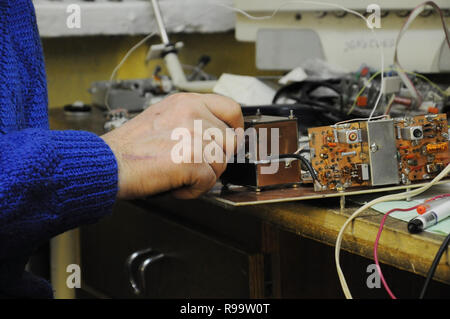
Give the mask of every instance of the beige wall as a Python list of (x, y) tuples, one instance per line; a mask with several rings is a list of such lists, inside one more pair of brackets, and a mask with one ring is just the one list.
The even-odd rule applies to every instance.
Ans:
[[(100, 36), (96, 37), (50, 38), (43, 39), (44, 53), (46, 60), (50, 107), (60, 107), (79, 99), (89, 104), (90, 96), (87, 90), (93, 81), (109, 79), (111, 72), (128, 50), (143, 37), (137, 37), (119, 36), (115, 37), (107, 36)], [(212, 59), (205, 71), (215, 75), (219, 75), (224, 72), (239, 74), (256, 75), (274, 74), (256, 70), (255, 63), (254, 43), (244, 43), (236, 41), (233, 32), (216, 34), (188, 34), (172, 36), (172, 41), (183, 41), (185, 46), (180, 55), (181, 63), (195, 64), (202, 54), (210, 55)], [(145, 65), (145, 58), (148, 48), (148, 43), (134, 52), (118, 73), (118, 78), (143, 78), (149, 76), (157, 64), (162, 64), (161, 60)], [(155, 37), (151, 43), (158, 43), (159, 39)]]

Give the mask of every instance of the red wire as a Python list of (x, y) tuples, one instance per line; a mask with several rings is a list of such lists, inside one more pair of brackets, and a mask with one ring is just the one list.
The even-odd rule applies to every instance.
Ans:
[[(382, 273), (380, 265), (378, 259), (378, 246), (382, 231), (386, 220), (388, 216), (392, 213), (396, 211), (410, 211), (417, 208), (417, 207), (421, 205), (421, 204), (405, 209), (397, 208), (393, 209), (387, 212), (383, 217), (380, 223), (380, 226), (375, 240), (374, 249), (374, 259), (378, 273), (385, 289), (389, 295), (392, 299), (397, 299), (390, 289)], [(428, 200), (427, 201), (427, 202), (441, 198), (450, 196), (450, 194), (443, 194), (434, 197)]]

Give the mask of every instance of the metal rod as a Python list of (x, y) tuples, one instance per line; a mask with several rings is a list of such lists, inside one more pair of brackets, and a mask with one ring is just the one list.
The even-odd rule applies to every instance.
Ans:
[(162, 42), (162, 43), (166, 45), (171, 43), (170, 42), (167, 33), (164, 23), (161, 13), (159, 5), (158, 0), (151, 0), (154, 13), (158, 26), (159, 32)]

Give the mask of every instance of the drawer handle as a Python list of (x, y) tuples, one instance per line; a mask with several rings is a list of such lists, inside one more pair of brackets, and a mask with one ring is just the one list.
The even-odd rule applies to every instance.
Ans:
[(135, 294), (140, 294), (140, 290), (139, 289), (138, 284), (135, 280), (133, 274), (133, 267), (132, 269), (135, 260), (139, 257), (150, 253), (153, 251), (151, 247), (146, 249), (140, 250), (132, 253), (126, 260), (125, 264), (127, 273), (131, 287), (132, 287)]
[(165, 256), (163, 255), (165, 254), (159, 253), (144, 260), (141, 264), (139, 268), (139, 270), (142, 286), (141, 284), (142, 290), (137, 294), (144, 293), (145, 295), (146, 289), (146, 283), (145, 276), (145, 272), (148, 266), (161, 259)]
[[(138, 295), (144, 294), (146, 289), (145, 276), (145, 272), (148, 266), (160, 259), (164, 257), (164, 255), (160, 253), (154, 252), (152, 248), (148, 248), (146, 249), (140, 250), (133, 253), (126, 259), (126, 268), (130, 284), (135, 294)], [(142, 262), (139, 266), (139, 280), (136, 280), (133, 271), (133, 267), (137, 258), (146, 255), (150, 255), (148, 254), (152, 254), (144, 260)]]

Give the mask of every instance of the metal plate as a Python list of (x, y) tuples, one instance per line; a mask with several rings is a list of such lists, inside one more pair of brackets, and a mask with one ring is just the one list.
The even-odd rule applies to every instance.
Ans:
[(394, 125), (393, 120), (381, 120), (377, 121), (367, 121), (368, 140), (370, 163), (370, 168), (372, 181), (372, 185), (376, 186), (393, 184), (397, 184), (399, 180), (396, 143)]

